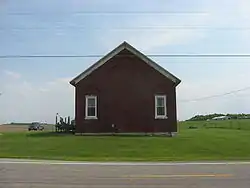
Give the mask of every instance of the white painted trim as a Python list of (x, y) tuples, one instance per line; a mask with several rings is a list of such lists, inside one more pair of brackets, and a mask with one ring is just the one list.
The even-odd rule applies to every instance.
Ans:
[[(155, 95), (155, 119), (167, 119), (168, 118), (167, 115), (167, 96), (165, 95)], [(164, 115), (158, 115), (157, 112), (157, 99), (159, 98), (163, 98), (164, 100)]]
[(37, 160), (17, 159), (0, 159), (0, 164), (30, 164), (49, 165), (87, 165), (106, 166), (178, 166), (197, 165), (250, 165), (250, 161), (231, 161), (211, 162), (101, 162), (73, 161), (63, 161), (43, 160)]
[(88, 120), (94, 120), (99, 118), (95, 117), (98, 115), (91, 117), (93, 116), (85, 116), (85, 119)]
[[(85, 98), (85, 119), (98, 119), (97, 116), (97, 96), (93, 95), (86, 95)], [(94, 99), (95, 101), (95, 116), (89, 116), (88, 113), (88, 99)]]
[(138, 57), (150, 66), (163, 75), (174, 82), (176, 86), (181, 82), (181, 80), (160, 66), (152, 60), (147, 57), (147, 56), (143, 54), (126, 42), (124, 42), (117, 47), (102, 58), (86, 70), (76, 77), (71, 81), (70, 80), (70, 84), (74, 85), (74, 86), (87, 76), (97, 69), (120, 52), (125, 49), (126, 49)]

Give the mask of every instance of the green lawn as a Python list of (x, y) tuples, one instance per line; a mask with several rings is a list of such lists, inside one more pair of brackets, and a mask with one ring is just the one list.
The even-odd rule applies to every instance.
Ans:
[[(207, 129), (202, 126), (198, 129), (188, 129), (185, 123), (180, 124), (181, 129), (179, 135), (173, 138), (166, 137), (124, 136), (99, 136), (101, 137), (92, 136), (55, 135), (47, 132), (41, 133), (29, 133), (25, 132), (19, 133), (3, 133), (0, 136), (0, 157), (43, 159), (72, 160), (105, 161), (180, 161), (203, 160), (250, 160), (250, 131), (246, 130), (242, 130), (211, 128)], [(192, 123), (188, 122), (190, 126)]]

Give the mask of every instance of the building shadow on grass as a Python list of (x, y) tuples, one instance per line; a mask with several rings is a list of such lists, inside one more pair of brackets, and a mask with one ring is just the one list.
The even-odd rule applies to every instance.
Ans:
[(77, 136), (89, 137), (93, 136), (98, 137), (171, 137), (175, 135), (165, 134), (161, 134), (153, 133), (155, 134), (147, 133), (85, 133), (81, 134), (77, 134)]
[(31, 132), (33, 133), (29, 133), (28, 132), (27, 137), (55, 137), (59, 136), (57, 137), (66, 136), (74, 136), (74, 134), (72, 133), (54, 132)]
[(116, 134), (108, 133), (100, 133), (84, 134), (76, 135), (73, 133), (55, 132), (33, 132), (26, 135), (29, 137), (60, 137), (69, 136), (86, 137), (149, 137), (147, 138), (154, 137), (171, 137), (170, 135), (162, 134), (154, 134), (132, 133), (120, 133)]

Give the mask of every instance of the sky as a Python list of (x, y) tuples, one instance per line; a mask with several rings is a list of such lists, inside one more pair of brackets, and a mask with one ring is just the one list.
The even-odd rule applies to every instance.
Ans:
[[(250, 54), (250, 2), (246, 0), (224, 0), (220, 1), (210, 0), (177, 0), (173, 1), (167, 0), (152, 1), (148, 0), (129, 0), (125, 1), (107, 0), (55, 0), (51, 1), (45, 0), (1, 0), (0, 5), (0, 56), (11, 55), (104, 55), (124, 41), (126, 41), (145, 54)], [(74, 117), (74, 88), (68, 82), (99, 59), (93, 58), (0, 58), (0, 109), (0, 123), (40, 121), (54, 124), (56, 112), (61, 115)], [(204, 100), (194, 101), (190, 100), (229, 92), (250, 86), (249, 72), (250, 68), (250, 58), (236, 57), (232, 58), (224, 57), (193, 58), (173, 57), (159, 57), (152, 59), (182, 80), (181, 84), (177, 88), (177, 108), (179, 120), (184, 120), (198, 114), (219, 113), (250, 113), (250, 89), (224, 96)]]

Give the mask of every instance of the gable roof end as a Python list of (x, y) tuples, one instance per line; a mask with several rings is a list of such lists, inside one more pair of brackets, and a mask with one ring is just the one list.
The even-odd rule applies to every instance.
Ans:
[(121, 44), (113, 50), (99, 60), (98, 61), (83, 72), (72, 80), (72, 81), (69, 82), (74, 86), (87, 76), (91, 74), (93, 71), (97, 69), (105, 63), (123, 50), (125, 49), (129, 51), (142, 60), (150, 66), (152, 67), (167, 78), (171, 80), (171, 81), (175, 83), (175, 87), (176, 86), (182, 81), (180, 79), (176, 77), (165, 69), (156, 63), (145, 55), (140, 52), (132, 46), (126, 42), (124, 42)]

